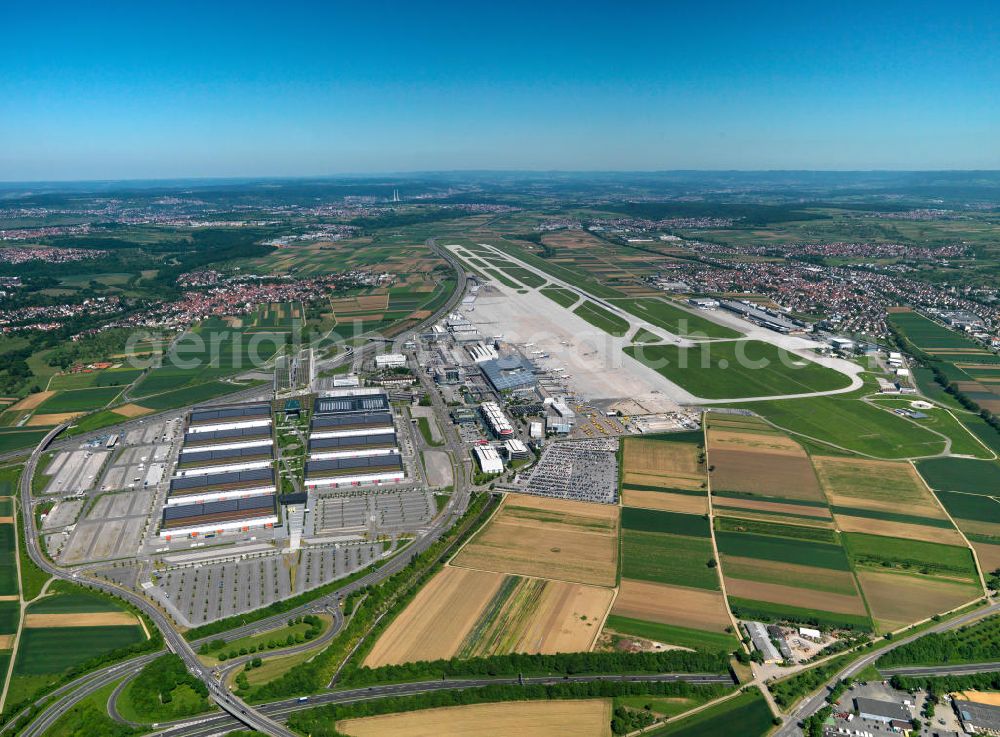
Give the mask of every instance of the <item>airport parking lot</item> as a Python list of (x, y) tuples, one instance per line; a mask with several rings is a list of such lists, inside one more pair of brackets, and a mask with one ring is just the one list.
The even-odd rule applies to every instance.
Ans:
[(341, 578), (376, 561), (382, 554), (382, 544), (365, 544), (351, 545), (332, 545), (318, 546), (302, 549), (295, 589), (298, 594), (336, 579)]
[(616, 455), (619, 442), (617, 438), (574, 440), (555, 442), (548, 445), (535, 467), (522, 475), (517, 490), (538, 495), (611, 504), (617, 503), (618, 468)]
[(317, 505), (315, 528), (317, 534), (341, 531), (367, 531), (375, 533), (388, 530), (411, 529), (427, 522), (434, 516), (435, 506), (432, 494), (420, 488), (386, 492), (359, 491), (320, 496)]

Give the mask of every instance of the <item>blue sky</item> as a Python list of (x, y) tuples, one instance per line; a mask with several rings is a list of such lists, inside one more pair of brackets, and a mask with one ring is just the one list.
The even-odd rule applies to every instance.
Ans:
[(19, 3), (5, 7), (0, 52), (0, 180), (309, 175), (416, 170), (483, 169), (843, 169), (1000, 168), (1000, 14), (990, 2), (720, 2), (591, 3), (585, 2), (423, 2), (149, 2)]

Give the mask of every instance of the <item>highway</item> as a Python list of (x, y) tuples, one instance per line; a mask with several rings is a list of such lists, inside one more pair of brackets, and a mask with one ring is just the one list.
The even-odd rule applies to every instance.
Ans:
[[(161, 610), (139, 594), (102, 580), (87, 578), (88, 585), (124, 599), (145, 613), (162, 633), (168, 648), (183, 660), (191, 673), (206, 683), (210, 696), (235, 722), (276, 737), (292, 737), (292, 733), (264, 713), (248, 705), (227, 689), (198, 658), (194, 648), (204, 640), (189, 643), (172, 626)], [(280, 625), (289, 618), (308, 613), (338, 610), (340, 600), (352, 592), (383, 580), (404, 568), (414, 556), (426, 550), (465, 513), (470, 492), (463, 473), (456, 477), (454, 491), (448, 505), (431, 528), (399, 554), (377, 569), (327, 595), (280, 614), (222, 633), (230, 640)], [(24, 731), (25, 735), (42, 735), (59, 716), (81, 699), (120, 677), (137, 672), (153, 656), (143, 656), (96, 671), (75, 681), (81, 687), (72, 689), (70, 684), (44, 698), (53, 700)], [(34, 521), (31, 481), (41, 457), (67, 425), (61, 424), (50, 431), (33, 450), (25, 465), (20, 484), (22, 521), (28, 556), (45, 572), (57, 578), (80, 582), (79, 573), (55, 567), (43, 554)], [(397, 338), (401, 343), (426, 325), (433, 323), (455, 308), (465, 291), (465, 272), (454, 258), (429, 239), (428, 244), (454, 268), (458, 279), (456, 289), (443, 306), (426, 320)], [(130, 421), (57, 443), (53, 447), (80, 443), (89, 436), (117, 432), (138, 425), (141, 421)], [(325, 362), (323, 366), (335, 366), (383, 346), (379, 343), (371, 342), (354, 351), (345, 352)], [(255, 387), (215, 400), (227, 402), (255, 397), (269, 390)], [(332, 638), (341, 628), (343, 620), (338, 617), (331, 626), (327, 637)], [(185, 407), (159, 414), (165, 416), (182, 414)]]
[[(1000, 611), (1000, 602), (990, 600), (989, 604), (959, 617), (939, 623), (913, 634), (888, 641), (851, 663), (829, 679), (819, 691), (799, 704), (785, 719), (784, 725), (774, 733), (771, 737), (799, 737), (803, 734), (797, 723), (807, 718), (823, 707), (830, 688), (842, 679), (853, 676), (875, 662), (880, 657), (892, 650), (915, 640), (927, 634), (946, 631), (966, 625)], [(945, 670), (938, 670), (934, 672), (945, 674)]]
[[(350, 689), (325, 693), (309, 697), (306, 701), (291, 699), (273, 702), (259, 706), (260, 711), (277, 720), (284, 720), (295, 711), (327, 704), (346, 704), (395, 696), (411, 695), (429, 692), (476, 688), (492, 685), (550, 685), (564, 683), (587, 683), (603, 681), (622, 682), (687, 682), (695, 684), (734, 684), (729, 675), (707, 674), (653, 674), (649, 675), (597, 675), (558, 677), (493, 678), (438, 680)], [(194, 719), (189, 719), (155, 733), (153, 737), (206, 737), (223, 733), (237, 726), (227, 715), (215, 715)]]

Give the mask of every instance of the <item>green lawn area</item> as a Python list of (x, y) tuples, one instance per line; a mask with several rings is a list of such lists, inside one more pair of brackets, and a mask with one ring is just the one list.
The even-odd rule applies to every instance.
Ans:
[(622, 299), (614, 301), (616, 305), (636, 316), (641, 318), (678, 336), (696, 338), (735, 338), (741, 336), (740, 332), (715, 322), (703, 316), (660, 299), (648, 298), (644, 299)]
[(697, 397), (708, 399), (720, 399), (807, 393), (840, 389), (850, 385), (850, 378), (843, 374), (782, 350), (772, 344), (754, 340), (705, 343), (688, 348), (672, 345), (631, 346), (624, 349), (626, 353), (649, 366)]
[(540, 290), (542, 294), (564, 307), (568, 308), (575, 304), (580, 298), (578, 294), (568, 289), (561, 287), (550, 286)]
[(33, 614), (90, 613), (97, 612), (112, 612), (121, 611), (121, 608), (103, 597), (84, 591), (79, 590), (63, 582), (56, 581), (49, 588), (50, 594), (32, 604), (29, 611)]
[(623, 529), (621, 535), (622, 577), (713, 590), (720, 589), (716, 568), (709, 567), (708, 563), (713, 557), (711, 540), (704, 538)]
[(444, 441), (434, 441), (431, 430), (428, 418), (424, 417), (418, 417), (416, 419), (421, 434), (427, 445), (434, 447), (442, 445)]
[(573, 310), (577, 315), (596, 327), (616, 337), (622, 337), (628, 332), (629, 324), (626, 320), (610, 312), (604, 308), (588, 300), (584, 302)]
[(118, 369), (109, 369), (87, 373), (83, 372), (72, 374), (58, 374), (52, 377), (47, 388), (51, 390), (60, 389), (78, 389), (96, 387), (124, 386), (131, 383), (142, 374), (142, 369), (122, 368)]
[[(911, 421), (919, 425), (946, 435), (952, 442), (950, 452), (954, 455), (967, 455), (979, 458), (993, 458), (993, 454), (974, 437), (968, 428), (961, 423), (956, 417), (946, 410), (941, 408), (918, 410), (929, 416)], [(888, 411), (899, 408), (910, 409), (910, 400), (902, 399), (879, 399), (874, 401), (875, 405)]]
[(778, 426), (793, 433), (798, 433), (854, 451), (879, 458), (894, 459), (935, 455), (943, 451), (945, 444), (943, 439), (896, 415), (883, 411), (849, 395), (749, 403), (743, 406), (754, 410)]
[(36, 410), (36, 414), (79, 412), (85, 412), (100, 409), (116, 398), (122, 392), (121, 388), (113, 386), (61, 391), (43, 402)]

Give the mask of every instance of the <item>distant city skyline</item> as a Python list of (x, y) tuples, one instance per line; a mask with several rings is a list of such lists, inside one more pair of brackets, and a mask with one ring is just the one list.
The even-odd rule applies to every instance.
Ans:
[(655, 3), (506, 3), (497, 7), (449, 3), (256, 3), (84, 4), (58, 2), (7, 7), (0, 69), (0, 181), (285, 177), (461, 170), (881, 170), (1000, 169), (1000, 23), (993, 3), (851, 2), (831, 6), (775, 2)]

